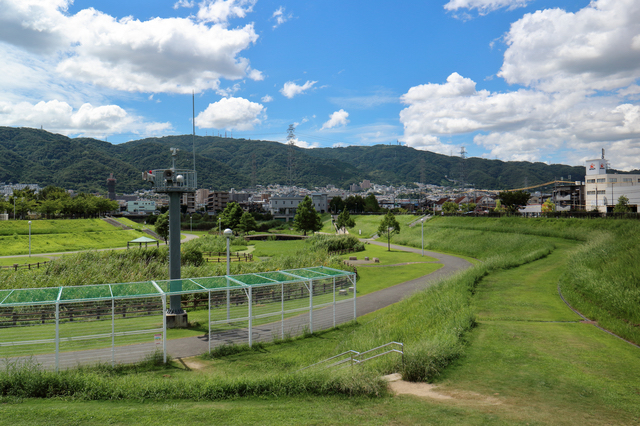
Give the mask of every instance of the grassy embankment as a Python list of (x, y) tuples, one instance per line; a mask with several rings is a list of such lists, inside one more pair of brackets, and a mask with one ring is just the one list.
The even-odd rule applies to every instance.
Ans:
[[(126, 247), (127, 242), (144, 235), (147, 235), (135, 230), (121, 230), (99, 219), (77, 219), (75, 220), (33, 220), (31, 226), (31, 252), (34, 254), (121, 247)], [(29, 253), (29, 226), (27, 221), (2, 221), (0, 225), (0, 256), (20, 255)]]
[[(186, 407), (218, 410), (229, 423), (350, 423), (354, 421), (371, 424), (403, 423), (460, 424), (522, 424), (530, 422), (561, 424), (590, 423), (629, 424), (640, 415), (637, 384), (640, 361), (637, 349), (588, 325), (575, 322), (578, 318), (554, 295), (558, 276), (575, 277), (574, 268), (565, 276), (567, 256), (578, 257), (602, 246), (593, 241), (573, 255), (575, 243), (539, 237), (531, 234), (586, 239), (595, 238), (591, 233), (610, 227), (606, 232), (613, 232), (613, 242), (633, 231), (633, 225), (617, 226), (600, 223), (589, 226), (567, 222), (563, 226), (532, 221), (463, 222), (459, 219), (426, 225), (432, 239), (429, 248), (442, 247), (450, 252), (458, 251), (485, 261), (480, 266), (393, 306), (362, 318), (360, 324), (301, 341), (266, 347), (259, 352), (245, 352), (214, 361), (211, 368), (194, 372), (175, 369), (111, 380), (109, 374), (93, 372), (72, 373), (60, 382), (74, 381), (83, 390), (75, 396), (91, 400), (92, 383), (100, 381), (104, 393), (98, 397), (158, 399), (170, 394), (173, 398), (212, 399), (264, 394), (255, 391), (257, 384), (270, 375), (296, 378), (295, 383), (308, 383), (309, 391), (298, 394), (280, 381), (271, 381), (269, 395), (280, 397), (263, 401), (252, 399), (226, 403), (148, 404), (118, 404), (116, 409), (95, 403), (89, 405), (67, 402), (59, 413), (60, 420), (87, 419), (89, 413), (101, 418), (123, 418), (124, 410), (142, 421), (150, 418), (143, 412), (150, 408), (162, 409), (166, 416), (176, 419), (187, 413)], [(347, 348), (362, 350), (389, 339), (407, 343), (407, 365), (403, 372), (408, 377), (437, 380), (452, 400), (436, 403), (407, 398), (374, 400), (367, 398), (309, 397), (317, 393), (307, 380), (320, 384), (327, 378), (288, 376), (291, 370)], [(217, 393), (203, 392), (201, 375), (205, 374), (236, 375), (233, 384), (243, 383), (242, 390), (215, 380)], [(341, 393), (362, 391), (363, 377), (349, 378), (339, 377)], [(10, 406), (28, 417), (44, 413), (44, 404), (29, 402)], [(384, 360), (369, 367), (373, 374), (399, 369), (398, 360)], [(606, 280), (612, 276), (600, 259), (592, 267)], [(45, 379), (46, 374), (36, 373), (28, 377), (34, 385)], [(374, 381), (366, 392), (383, 393)], [(323, 392), (332, 395), (336, 388), (329, 386)], [(283, 408), (288, 411), (285, 420), (278, 414)], [(207, 421), (197, 417), (189, 417), (195, 423)], [(469, 334), (475, 322), (480, 325)], [(159, 377), (168, 373), (173, 378)]]
[[(355, 220), (356, 225), (352, 228), (348, 229), (349, 233), (360, 238), (369, 238), (377, 233), (377, 229), (383, 217), (382, 215), (351, 215), (351, 218)], [(402, 229), (409, 226), (407, 225), (416, 220), (420, 216), (410, 215), (397, 215), (396, 217)], [(323, 223), (323, 227), (320, 232), (335, 234), (335, 229), (331, 223), (330, 216)]]

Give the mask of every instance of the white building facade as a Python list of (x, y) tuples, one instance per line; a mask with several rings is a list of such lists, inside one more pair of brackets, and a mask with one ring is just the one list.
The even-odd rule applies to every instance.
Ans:
[(587, 160), (586, 170), (585, 191), (585, 206), (587, 211), (591, 211), (595, 209), (602, 213), (611, 212), (617, 203), (620, 196), (624, 196), (628, 198), (632, 211), (637, 211), (637, 206), (640, 205), (640, 174), (625, 174), (609, 173), (605, 159)]
[[(292, 220), (295, 216), (296, 210), (299, 204), (303, 201), (305, 197), (296, 195), (297, 196), (272, 196), (270, 199), (270, 211), (274, 218), (275, 219), (283, 220), (287, 221)], [(327, 194), (314, 193), (309, 195), (312, 200), (316, 212), (320, 213), (324, 213), (328, 211), (328, 207)]]

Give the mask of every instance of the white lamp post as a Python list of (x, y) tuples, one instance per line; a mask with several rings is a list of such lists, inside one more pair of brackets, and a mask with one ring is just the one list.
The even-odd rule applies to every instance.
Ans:
[(190, 232), (191, 232), (193, 231), (192, 226), (192, 217), (190, 214)]
[(219, 225), (219, 236), (221, 233), (221, 222), (222, 218), (219, 217), (218, 219)]
[(422, 256), (424, 256), (424, 216), (421, 220), (422, 236), (421, 234), (422, 246)]
[(31, 257), (31, 221), (28, 221), (29, 227), (29, 257)]

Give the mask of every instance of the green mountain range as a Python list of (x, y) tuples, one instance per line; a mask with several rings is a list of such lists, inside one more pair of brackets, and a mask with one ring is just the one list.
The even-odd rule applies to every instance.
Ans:
[[(171, 164), (170, 146), (181, 150), (176, 164), (178, 168), (193, 169), (193, 145), (199, 187), (221, 190), (248, 188), (252, 185), (285, 184), (289, 182), (288, 164), (289, 147), (280, 143), (268, 141), (185, 135), (143, 139), (115, 145), (107, 142), (89, 138), (72, 138), (38, 129), (26, 128), (0, 127), (0, 183), (35, 183), (45, 186), (50, 184), (79, 191), (93, 191), (106, 192), (106, 180), (111, 172), (117, 180), (117, 192), (127, 192), (151, 187), (140, 178), (143, 170), (169, 168)], [(463, 180), (478, 189), (509, 189), (538, 184), (558, 179), (584, 180), (585, 168), (555, 164), (520, 162), (508, 162), (478, 158), (463, 159), (397, 145), (377, 145), (308, 149), (293, 147), (293, 164), (292, 183), (309, 188), (331, 184), (346, 189), (348, 185), (367, 179), (377, 184), (410, 185), (415, 182), (440, 185), (454, 185)]]

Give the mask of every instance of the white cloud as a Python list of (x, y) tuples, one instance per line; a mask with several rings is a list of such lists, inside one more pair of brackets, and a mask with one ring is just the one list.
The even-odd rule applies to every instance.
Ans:
[(94, 106), (86, 103), (76, 110), (68, 103), (56, 100), (46, 102), (42, 101), (35, 104), (24, 102), (13, 104), (4, 101), (0, 102), (0, 125), (9, 126), (40, 127), (52, 132), (68, 135), (77, 135), (89, 137), (101, 137), (107, 135), (122, 133), (133, 133), (145, 136), (167, 131), (172, 127), (169, 123), (146, 122), (139, 117), (133, 116), (117, 105)]
[(276, 19), (276, 23), (273, 25), (273, 29), (274, 29), (281, 25), (293, 17), (293, 15), (289, 13), (290, 14), (285, 14), (285, 8), (284, 6), (280, 6), (272, 15), (272, 19)]
[(506, 8), (509, 10), (527, 6), (528, 0), (451, 0), (443, 7), (449, 11), (455, 11), (461, 9), (467, 9), (469, 10), (476, 9), (479, 14), (483, 15), (501, 8)]
[(44, 2), (37, 0), (0, 0), (0, 42), (4, 42), (24, 51), (47, 55), (51, 70), (65, 78), (123, 91), (188, 93), (192, 90), (218, 89), (221, 78), (233, 80), (248, 76), (256, 81), (262, 78), (260, 71), (250, 69), (248, 60), (238, 55), (258, 39), (252, 24), (228, 30), (226, 20), (233, 17), (244, 17), (255, 1), (242, 0), (206, 1), (200, 4), (200, 17), (155, 19), (141, 21), (129, 17), (118, 19), (91, 8), (82, 10), (71, 16), (64, 13), (71, 1), (55, 0)]
[(637, 42), (640, 32), (640, 3), (636, 0), (597, 0), (575, 13), (569, 13), (559, 9), (548, 9), (525, 15), (512, 25), (505, 38), (509, 48), (505, 51), (503, 67), (498, 75), (511, 84), (520, 84), (535, 87), (547, 91), (614, 90), (634, 83), (640, 74), (640, 47)]
[(241, 84), (237, 83), (233, 85), (233, 86), (222, 89), (223, 88), (219, 89), (216, 90), (216, 94), (217, 94), (223, 97), (229, 97), (231, 96), (240, 90), (240, 85)]
[[(451, 74), (444, 84), (426, 84), (410, 88), (400, 99), (407, 107), (400, 112), (400, 120), (404, 127), (403, 141), (412, 146), (445, 153), (451, 148), (443, 140), (446, 135), (471, 135), (476, 144), (490, 151), (490, 156), (508, 160), (516, 160), (561, 162), (569, 160), (580, 163), (587, 152), (597, 156), (601, 148), (607, 148), (607, 158), (618, 168), (638, 168), (637, 155), (640, 151), (640, 106), (636, 104), (640, 94), (640, 3), (636, 0), (596, 0), (573, 14), (559, 9), (548, 9), (525, 15), (513, 24), (505, 37), (508, 46), (499, 76), (509, 83), (525, 86), (509, 92), (497, 93), (476, 89), (476, 83), (455, 73)], [(552, 158), (555, 153), (564, 157)]]
[(348, 116), (350, 114), (342, 109), (338, 110), (340, 111), (336, 111), (330, 115), (330, 119), (326, 122), (322, 126), (321, 130), (328, 129), (345, 126), (349, 123)]
[[(492, 156), (508, 160), (536, 160), (555, 150), (566, 148), (597, 151), (601, 145), (628, 139), (640, 140), (640, 106), (620, 102), (619, 96), (589, 96), (584, 93), (548, 93), (538, 90), (521, 89), (513, 92), (497, 93), (475, 89), (475, 83), (454, 73), (442, 85), (428, 84), (412, 88), (401, 99), (408, 106), (400, 112), (400, 120), (404, 126), (403, 140), (410, 146), (448, 154), (450, 147), (439, 139), (442, 135), (475, 134), (473, 142), (490, 150)], [(617, 159), (626, 164), (630, 164), (622, 153)]]
[(317, 142), (310, 143), (306, 141), (300, 140), (298, 138), (294, 138), (296, 139), (293, 139), (294, 145), (301, 148), (308, 148), (306, 149), (317, 148), (321, 145)]
[(200, 3), (200, 7), (196, 17), (201, 21), (206, 22), (222, 23), (225, 24), (231, 18), (243, 18), (251, 11), (257, 0), (205, 0)]
[(232, 97), (221, 99), (220, 101), (210, 104), (205, 111), (199, 113), (195, 120), (196, 124), (199, 128), (207, 128), (226, 129), (231, 130), (235, 129), (240, 130), (251, 130), (257, 125), (261, 124), (261, 120), (266, 119), (266, 110), (263, 105), (255, 103), (243, 98), (236, 98)]
[(195, 7), (195, 1), (193, 0), (180, 0), (174, 4), (172, 8), (177, 9), (181, 7), (187, 8), (191, 8)]
[(282, 89), (280, 89), (280, 93), (286, 97), (290, 99), (297, 95), (302, 94), (313, 87), (318, 81), (308, 81), (303, 85), (301, 86), (292, 81), (290, 81), (285, 83)]
[(270, 95), (266, 95), (261, 98), (261, 102), (266, 103), (272, 102), (274, 99)]

